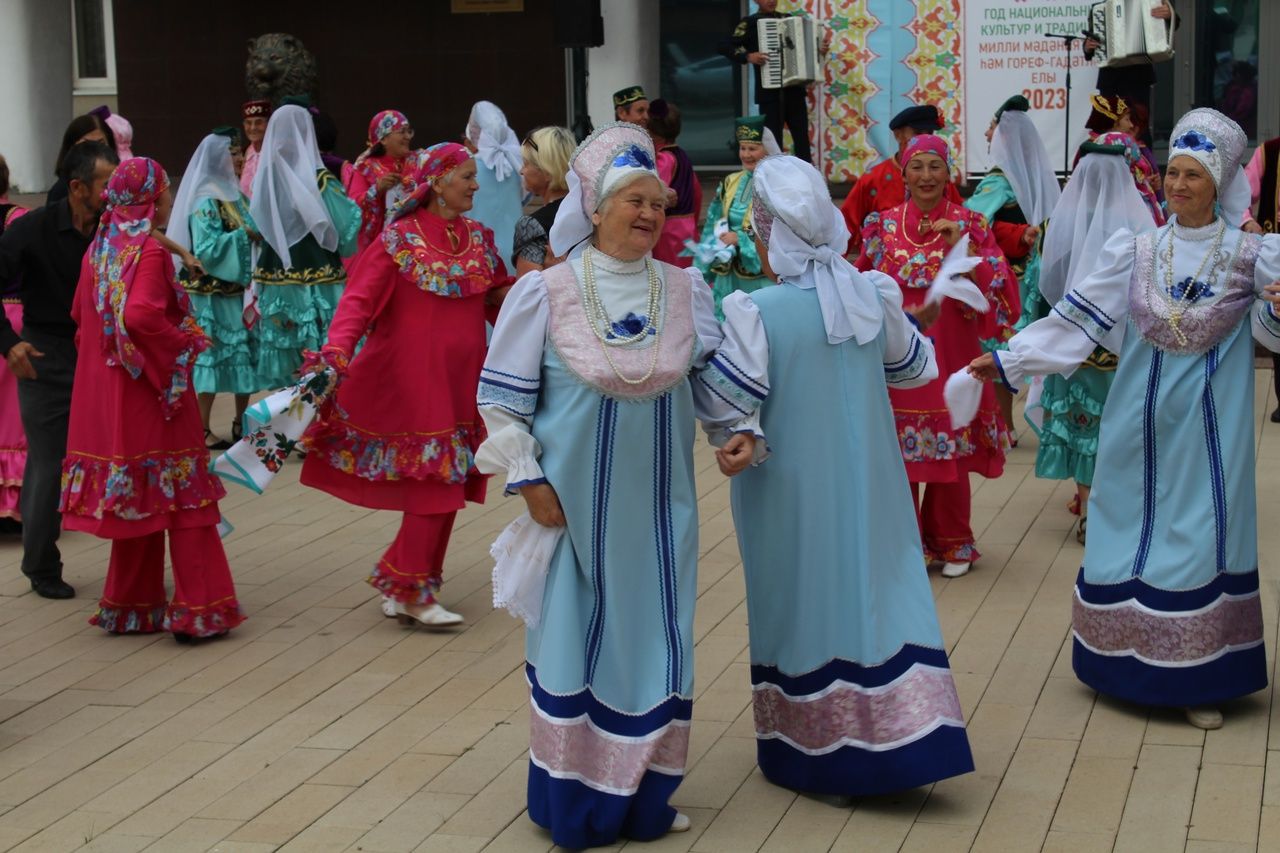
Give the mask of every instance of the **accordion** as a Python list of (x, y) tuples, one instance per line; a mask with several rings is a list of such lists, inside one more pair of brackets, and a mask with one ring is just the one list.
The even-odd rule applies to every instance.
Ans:
[(1161, 0), (1105, 0), (1091, 4), (1090, 12), (1090, 35), (1102, 44), (1095, 55), (1101, 67), (1116, 67), (1167, 60), (1173, 57), (1170, 22), (1152, 16), (1151, 11), (1161, 4)]
[(813, 82), (821, 78), (820, 63), (820, 48), (822, 36), (822, 26), (806, 15), (780, 18), (765, 18), (757, 20), (757, 32), (760, 51), (769, 55), (769, 61), (761, 69), (761, 84), (763, 88), (774, 89)]

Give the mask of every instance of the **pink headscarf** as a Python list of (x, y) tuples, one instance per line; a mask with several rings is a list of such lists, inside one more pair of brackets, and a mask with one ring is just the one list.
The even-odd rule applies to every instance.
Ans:
[(385, 193), (377, 192), (375, 188), (378, 181), (383, 175), (403, 173), (405, 162), (385, 155), (378, 157), (373, 156), (370, 150), (393, 132), (410, 128), (410, 123), (404, 114), (395, 110), (384, 110), (377, 113), (370, 122), (366, 150), (359, 155), (353, 165), (354, 171), (362, 176), (369, 186), (370, 198), (356, 200), (362, 202), (361, 242), (366, 245), (374, 239), (385, 224)]
[(407, 159), (405, 165), (406, 194), (399, 204), (388, 212), (388, 225), (417, 208), (423, 203), (439, 180), (472, 157), (471, 152), (461, 144), (446, 142), (412, 152)]
[[(124, 321), (127, 298), (144, 246), (152, 231), (156, 202), (169, 186), (167, 174), (159, 163), (148, 158), (132, 158), (121, 163), (114, 172), (103, 194), (106, 203), (97, 233), (88, 250), (94, 281), (95, 307), (102, 324), (102, 350), (108, 365), (122, 367), (135, 379), (142, 374), (144, 358), (130, 339)], [(180, 305), (189, 311), (189, 301), (184, 290), (175, 280), (173, 284)], [(198, 332), (198, 328), (188, 315), (189, 331)]]
[(104, 120), (112, 131), (116, 144), (117, 153), (121, 162), (134, 157), (131, 147), (133, 136), (133, 129), (131, 123), (122, 116), (113, 113)]
[(933, 154), (943, 159), (947, 166), (949, 173), (952, 169), (952, 163), (949, 154), (949, 148), (945, 140), (938, 136), (931, 134), (918, 134), (910, 139), (906, 146), (902, 160), (902, 167), (904, 171), (907, 165), (913, 157), (923, 154)]

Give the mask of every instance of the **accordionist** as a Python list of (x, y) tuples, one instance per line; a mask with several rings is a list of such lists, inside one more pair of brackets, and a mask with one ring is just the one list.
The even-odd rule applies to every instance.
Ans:
[[(1148, 61), (1126, 66), (1100, 68), (1097, 81), (1098, 92), (1105, 96), (1120, 96), (1131, 106), (1141, 103), (1149, 113), (1151, 97), (1151, 87), (1155, 84), (1156, 77), (1152, 63)], [(1171, 0), (1160, 0), (1161, 4), (1153, 7), (1150, 12), (1152, 16), (1167, 21), (1171, 36), (1178, 23), (1178, 17), (1171, 4)], [(1089, 37), (1084, 44), (1085, 59), (1092, 59), (1094, 53), (1101, 45)], [(1145, 144), (1151, 144), (1149, 127), (1143, 134)]]
[(793, 142), (791, 153), (804, 160), (811, 161), (806, 95), (807, 85), (795, 85), (767, 90), (762, 84), (762, 68), (769, 62), (769, 54), (760, 51), (757, 22), (761, 19), (788, 17), (777, 11), (777, 0), (758, 0), (759, 12), (742, 18), (735, 28), (731, 37), (721, 43), (719, 52), (736, 63), (754, 65), (755, 85), (755, 102), (765, 118), (765, 124), (773, 133), (775, 138), (781, 143), (784, 123), (791, 131)]

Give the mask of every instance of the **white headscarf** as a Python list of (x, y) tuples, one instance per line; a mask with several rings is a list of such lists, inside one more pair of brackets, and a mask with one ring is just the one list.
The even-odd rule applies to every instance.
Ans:
[(879, 336), (885, 318), (876, 286), (844, 258), (850, 236), (842, 214), (832, 201), (825, 180), (812, 165), (793, 156), (777, 155), (764, 158), (754, 169), (754, 199), (772, 219), (767, 238), (769, 265), (777, 276), (802, 289), (816, 288), (829, 343), (838, 344), (854, 337), (861, 346)]
[(1128, 160), (1123, 154), (1088, 153), (1079, 162), (1049, 219), (1043, 246), (1039, 289), (1050, 305), (1056, 304), (1064, 294), (1078, 285), (1094, 268), (1106, 242), (1120, 230), (1126, 229), (1136, 234), (1155, 229), (1155, 223), (1134, 183)]
[[(205, 197), (225, 202), (232, 202), (241, 198), (239, 180), (235, 174), (230, 151), (231, 141), (228, 137), (210, 133), (202, 140), (183, 174), (173, 205), (166, 234), (173, 242), (187, 250), (192, 249), (189, 225), (189, 219), (197, 204)], [(180, 256), (175, 255), (175, 261), (181, 266)]]
[(514, 175), (518, 175), (522, 164), (521, 146), (517, 136), (507, 123), (504, 113), (493, 102), (479, 101), (472, 108), (466, 130), (466, 138), (477, 148), (475, 158), (491, 169), (500, 183)]
[(997, 122), (990, 147), (991, 160), (1004, 174), (1011, 186), (1018, 204), (1029, 224), (1037, 227), (1046, 220), (1061, 196), (1061, 191), (1046, 148), (1030, 117), (1025, 111), (1005, 110)]
[(271, 116), (262, 145), (258, 169), (253, 180), (250, 213), (265, 241), (276, 252), (285, 268), (291, 267), (290, 248), (310, 233), (325, 250), (334, 251), (338, 244), (338, 234), (320, 194), (317, 175), (324, 167), (316, 142), (312, 117), (306, 109), (292, 104), (276, 108)]
[(766, 152), (767, 156), (779, 155), (783, 153), (775, 136), (769, 128), (765, 127), (762, 134), (762, 144)]

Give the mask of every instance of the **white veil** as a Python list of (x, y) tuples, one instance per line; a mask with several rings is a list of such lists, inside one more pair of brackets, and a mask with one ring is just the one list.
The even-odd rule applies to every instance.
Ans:
[(520, 143), (515, 133), (509, 126), (502, 110), (489, 101), (478, 101), (472, 108), (466, 129), (466, 137), (476, 148), (476, 158), (492, 170), (500, 183), (518, 174), (523, 163)]
[(334, 251), (338, 244), (338, 235), (319, 190), (317, 175), (324, 168), (316, 142), (312, 117), (305, 108), (287, 104), (272, 112), (262, 146), (258, 169), (254, 177), (250, 213), (264, 240), (276, 252), (285, 268), (291, 267), (290, 248), (310, 233), (325, 250)]
[(1156, 225), (1134, 183), (1127, 158), (1120, 154), (1088, 153), (1081, 159), (1049, 217), (1042, 254), (1039, 289), (1050, 305), (1055, 304), (1092, 271), (1107, 241), (1119, 231), (1126, 229), (1136, 234), (1155, 229)]
[[(176, 244), (190, 251), (192, 247), (189, 225), (189, 219), (197, 204), (204, 198), (213, 198), (219, 201), (232, 202), (241, 198), (239, 180), (235, 174), (230, 151), (230, 138), (217, 134), (209, 134), (201, 141), (181, 178), (166, 231), (167, 236)], [(180, 256), (174, 255), (176, 263), (181, 266)]]
[(991, 161), (1002, 171), (1010, 183), (1019, 206), (1029, 224), (1039, 226), (1049, 217), (1060, 197), (1061, 191), (1046, 148), (1029, 115), (1022, 111), (1006, 110), (996, 125), (990, 148)]
[(775, 155), (761, 160), (754, 172), (754, 197), (773, 218), (768, 240), (768, 264), (778, 276), (801, 288), (816, 288), (829, 344), (838, 344), (854, 337), (860, 345), (875, 339), (882, 329), (884, 314), (876, 286), (843, 257), (850, 236), (841, 211), (832, 203), (827, 183), (812, 165), (793, 156)]

